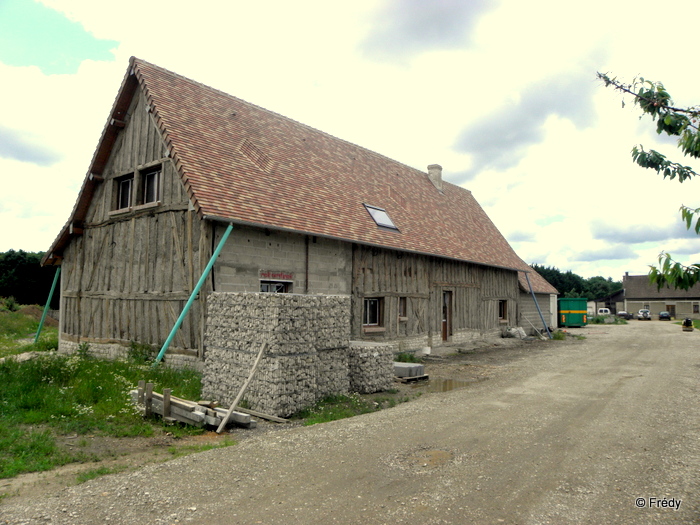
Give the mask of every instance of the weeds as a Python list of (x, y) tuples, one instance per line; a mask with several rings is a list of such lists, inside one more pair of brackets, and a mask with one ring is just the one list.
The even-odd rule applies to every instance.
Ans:
[(375, 403), (363, 399), (359, 394), (354, 393), (349, 395), (334, 394), (324, 398), (311, 407), (303, 410), (296, 414), (293, 418), (304, 419), (304, 425), (308, 426), (312, 425), (355, 416), (360, 414), (372, 412), (378, 409)]
[[(51, 353), (21, 363), (11, 359), (0, 363), (0, 478), (15, 476), (22, 472), (47, 470), (72, 461), (82, 461), (84, 457), (59, 450), (55, 443), (54, 434), (76, 433), (80, 435), (96, 432), (115, 437), (152, 436), (157, 427), (150, 421), (144, 420), (131, 403), (128, 393), (142, 379), (154, 383), (156, 390), (169, 386), (178, 397), (198, 399), (201, 389), (201, 378), (197, 372), (160, 367), (156, 369), (123, 361), (104, 361), (96, 359), (83, 359), (80, 355), (64, 356)], [(180, 429), (182, 433), (201, 433), (200, 429)], [(37, 426), (45, 430), (38, 432), (30, 429)]]
[(198, 445), (191, 445), (176, 447), (171, 447), (167, 450), (175, 457), (179, 457), (214, 449), (223, 448), (235, 445), (235, 441), (229, 439), (225, 439), (218, 443), (210, 443)]
[(0, 297), (0, 311), (16, 312), (20, 307), (13, 296), (8, 296), (10, 297), (4, 298)]
[(79, 473), (76, 477), (77, 484), (80, 484), (102, 476), (117, 473), (122, 471), (126, 469), (126, 467), (115, 467), (111, 468), (102, 466), (94, 469)]
[(409, 395), (399, 398), (391, 395), (398, 393), (398, 389), (392, 389), (376, 396), (364, 397), (357, 393), (353, 393), (348, 395), (336, 394), (328, 396), (319, 401), (313, 406), (303, 410), (293, 416), (294, 419), (304, 419), (303, 425), (307, 426), (347, 418), (388, 408), (392, 408), (398, 404), (410, 401)]
[(597, 315), (595, 316), (589, 317), (588, 322), (591, 324), (628, 324), (627, 320), (616, 316)]
[(398, 362), (409, 363), (421, 363), (422, 361), (421, 359), (415, 356), (415, 354), (407, 352), (403, 352), (394, 356), (394, 361)]
[(143, 364), (149, 364), (154, 362), (157, 355), (156, 350), (151, 345), (138, 343), (131, 341), (127, 354), (130, 360), (136, 363)]

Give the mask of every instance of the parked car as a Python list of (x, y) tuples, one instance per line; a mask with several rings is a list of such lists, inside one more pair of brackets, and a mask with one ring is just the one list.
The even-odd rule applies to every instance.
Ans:
[(646, 309), (641, 309), (638, 311), (637, 318), (640, 320), (651, 320), (651, 314), (650, 310)]
[(630, 313), (625, 311), (621, 311), (617, 313), (617, 316), (620, 318), (628, 320), (633, 319), (634, 315)]
[(598, 314), (596, 315), (603, 316), (611, 315), (611, 313), (609, 308), (598, 308)]
[(661, 311), (659, 314), (659, 320), (671, 320), (671, 316), (669, 312), (667, 311)]

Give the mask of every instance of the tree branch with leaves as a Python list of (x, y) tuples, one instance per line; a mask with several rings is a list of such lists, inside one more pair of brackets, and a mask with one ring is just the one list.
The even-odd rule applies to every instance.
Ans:
[[(698, 125), (700, 121), (700, 106), (675, 107), (670, 94), (661, 82), (654, 82), (641, 77), (635, 78), (631, 84), (626, 84), (609, 75), (598, 72), (597, 76), (606, 86), (622, 92), (624, 96), (632, 97), (635, 105), (639, 107), (643, 114), (649, 115), (656, 124), (656, 132), (678, 137), (678, 147), (684, 155), (695, 159), (700, 158), (700, 135)], [(687, 266), (675, 261), (670, 254), (663, 252), (659, 256), (659, 266), (650, 266), (649, 278), (660, 288), (667, 285), (687, 290), (700, 281), (700, 265), (695, 264)], [(632, 158), (635, 163), (643, 168), (652, 169), (665, 178), (676, 179), (682, 183), (699, 174), (692, 167), (667, 159), (666, 156), (654, 150), (646, 150), (642, 145), (635, 145), (632, 150)], [(680, 211), (688, 229), (693, 228), (700, 235), (700, 208), (681, 206)]]

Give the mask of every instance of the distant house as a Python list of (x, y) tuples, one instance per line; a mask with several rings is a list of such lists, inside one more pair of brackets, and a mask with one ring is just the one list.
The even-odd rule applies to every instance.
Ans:
[(598, 298), (589, 302), (589, 307), (590, 315), (596, 315), (599, 308), (608, 308), (613, 315), (621, 311), (625, 311), (625, 292), (624, 288), (606, 297)]
[(48, 251), (42, 263), (62, 266), (60, 340), (63, 349), (88, 341), (92, 348), (123, 348), (134, 342), (158, 346), (164, 342), (228, 224), (236, 226), (171, 347), (175, 353), (201, 360), (206, 351), (207, 299), (210, 292), (239, 292), (343, 295), (351, 297), (350, 332), (354, 340), (393, 342), (400, 350), (456, 343), (521, 324), (541, 326), (524, 276), (527, 272), (546, 319), (557, 313), (551, 298), (557, 291), (520, 259), (468, 190), (442, 180), (442, 167), (433, 163), (425, 173), (139, 59), (132, 58), (102, 133), (70, 218)]
[(649, 282), (649, 275), (630, 275), (626, 272), (623, 278), (623, 289), (624, 295), (615, 299), (618, 310), (624, 310), (634, 314), (640, 309), (649, 309), (653, 316), (657, 316), (660, 311), (669, 311), (671, 316), (679, 319), (688, 317), (696, 319), (700, 318), (700, 284), (696, 284), (688, 291), (666, 287), (660, 289), (654, 284)]

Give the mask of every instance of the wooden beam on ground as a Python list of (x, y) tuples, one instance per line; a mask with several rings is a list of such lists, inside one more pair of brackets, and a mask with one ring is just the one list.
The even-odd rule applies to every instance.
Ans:
[(252, 368), (246, 381), (241, 388), (237, 396), (216, 431), (217, 433), (221, 433), (225, 427), (231, 414), (240, 401), (245, 391), (253, 377), (264, 351), (267, 345), (267, 340), (261, 344), (260, 350), (254, 363)]

